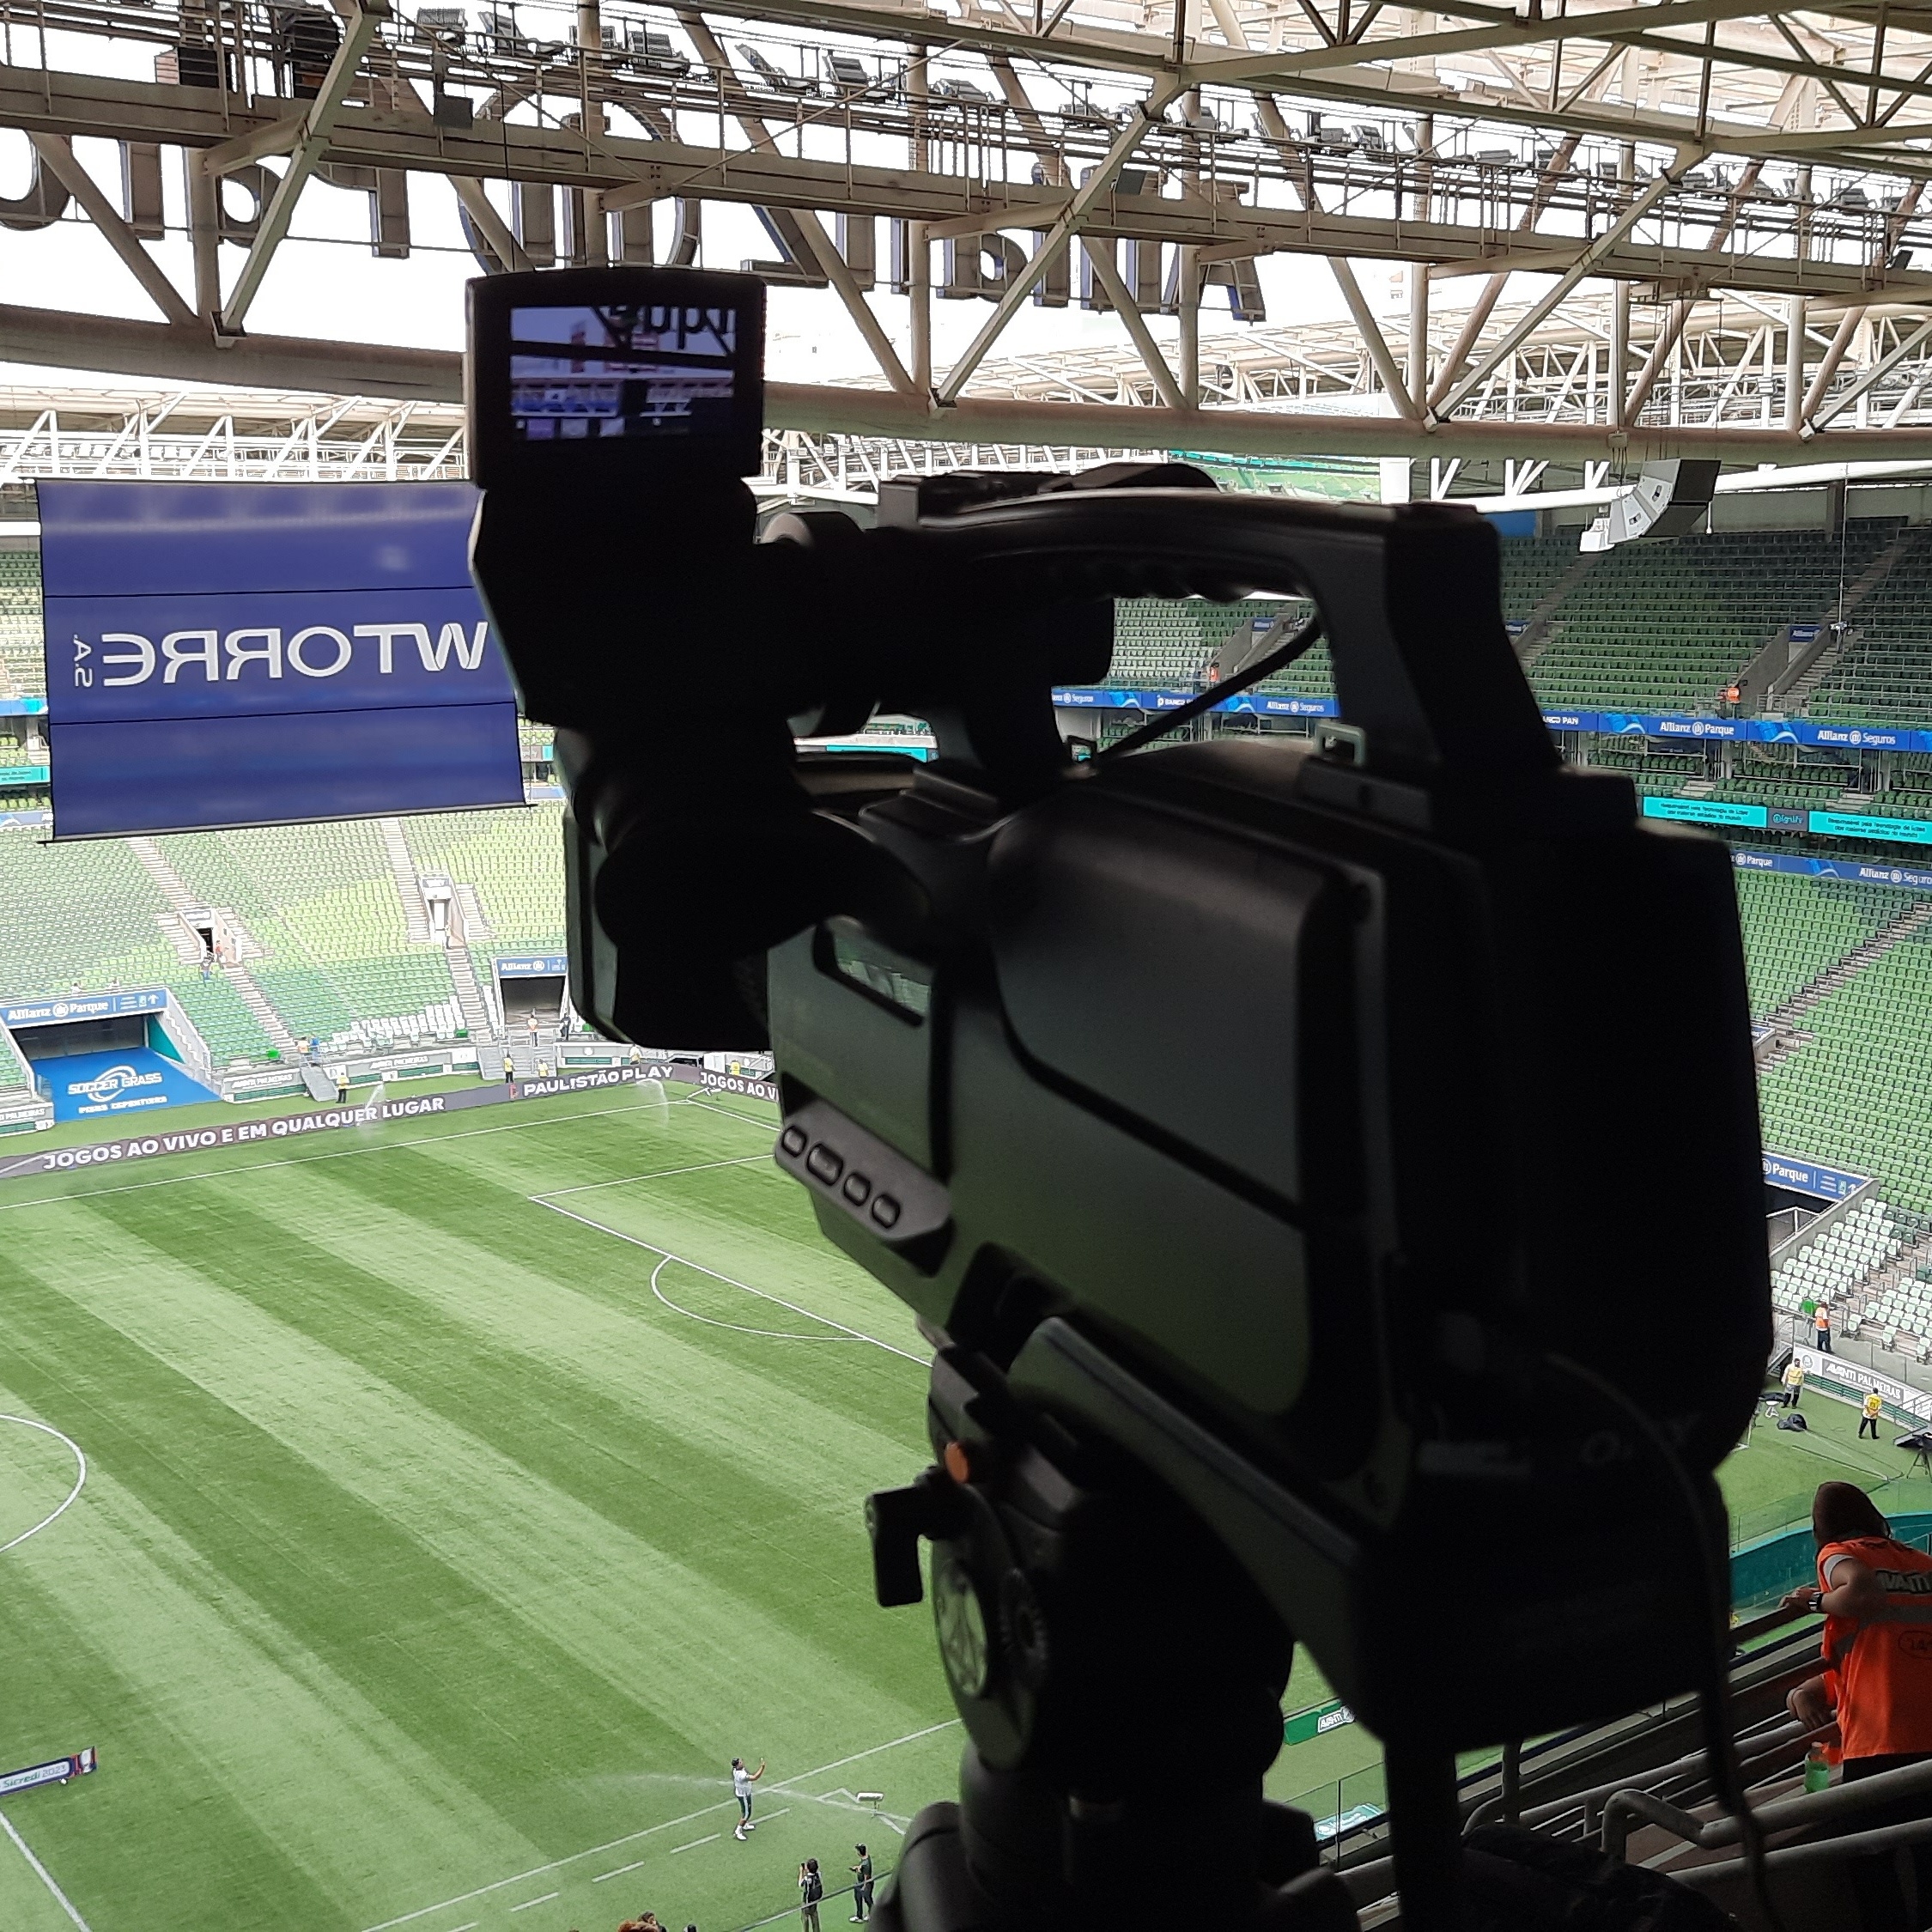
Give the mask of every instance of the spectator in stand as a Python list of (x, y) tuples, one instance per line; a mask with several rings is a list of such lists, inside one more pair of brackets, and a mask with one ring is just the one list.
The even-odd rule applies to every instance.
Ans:
[(1883, 1399), (1876, 1391), (1868, 1393), (1863, 1399), (1858, 1435), (1862, 1439), (1868, 1431), (1872, 1441), (1880, 1441), (1879, 1424), (1883, 1410)]
[(1821, 1352), (1829, 1353), (1833, 1352), (1832, 1347), (1830, 1309), (1828, 1303), (1820, 1302), (1816, 1307), (1814, 1318), (1814, 1345)]
[(820, 1932), (819, 1905), (823, 1895), (823, 1887), (817, 1858), (809, 1858), (799, 1867), (799, 1886), (801, 1895), (801, 1917), (803, 1932)]
[(1798, 1408), (1805, 1376), (1804, 1370), (1795, 1356), (1785, 1370), (1782, 1378), (1785, 1392), (1782, 1406)]
[[(1824, 1613), (1823, 1670), (1788, 1693), (1790, 1713), (1811, 1729), (1836, 1720), (1844, 1783), (1932, 1759), (1932, 1643), (1927, 1643), (1928, 1604), (1932, 1599), (1932, 1558), (1893, 1538), (1889, 1523), (1866, 1493), (1849, 1483), (1821, 1484), (1814, 1498), (1812, 1528), (1818, 1547), (1818, 1583), (1789, 1594), (1784, 1607)], [(1913, 1932), (1932, 1919), (1932, 1843), (1922, 1841), (1911, 1848), (1918, 1909), (1909, 1914), (1891, 1855), (1850, 1861), (1850, 1874), (1863, 1932)], [(1932, 1809), (1932, 1796), (1920, 1794), (1860, 1814), (1845, 1828), (1862, 1832), (1923, 1819)]]

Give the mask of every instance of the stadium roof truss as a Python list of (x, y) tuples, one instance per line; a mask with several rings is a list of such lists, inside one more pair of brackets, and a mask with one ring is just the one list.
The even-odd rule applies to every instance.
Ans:
[[(773, 240), (772, 280), (835, 290), (878, 365), (864, 386), (772, 386), (775, 426), (880, 449), (914, 442), (1360, 454), (1595, 464), (1670, 452), (1758, 464), (1932, 456), (1932, 6), (1869, 0), (1776, 14), (1744, 0), (1395, 5), (1375, 0), (760, 0), (654, 11), (617, 1), (404, 10), (384, 0), (0, 0), (0, 122), (33, 142), (33, 179), (0, 214), (14, 230), (83, 218), (95, 226), (159, 313), (151, 323), (0, 305), (0, 356), (150, 378), (453, 403), (458, 359), (420, 348), (255, 335), (247, 319), (311, 179), (368, 194), (374, 252), (409, 252), (407, 176), (440, 177), (485, 267), (692, 256), (708, 200), (756, 207)], [(1200, 331), (1204, 295), (1255, 317), (1256, 258), (1319, 257), (1346, 302), (1345, 329)], [(1119, 349), (1000, 360), (1002, 331), (1024, 305), (1078, 301), (1119, 319)], [(166, 230), (161, 174), (169, 149), (185, 165), (194, 286), (178, 289), (146, 246)], [(931, 302), (982, 301), (985, 320), (963, 355), (933, 367)], [(105, 185), (78, 156), (76, 136), (119, 143), (121, 180)], [(1409, 265), (1398, 312), (1364, 287), (1363, 262)], [(869, 300), (883, 287), (911, 298), (904, 355)]]

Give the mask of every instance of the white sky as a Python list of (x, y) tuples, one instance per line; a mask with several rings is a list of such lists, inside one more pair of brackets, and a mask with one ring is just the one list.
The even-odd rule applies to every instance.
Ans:
[[(407, 262), (377, 259), (368, 251), (368, 197), (312, 181), (247, 320), (252, 332), (457, 349), (462, 346), (463, 283), (481, 271), (465, 247), (453, 194), (434, 176), (410, 177), (412, 255)], [(155, 307), (91, 224), (70, 210), (69, 219), (34, 233), (0, 230), (0, 300), (21, 305), (156, 320)], [(768, 370), (774, 380), (810, 383), (849, 380), (871, 368), (870, 355), (832, 293), (775, 288), (771, 291)], [(1326, 264), (1312, 258), (1279, 255), (1259, 264), (1271, 323), (1324, 319), (1346, 313)], [(1023, 309), (993, 355), (1125, 343), (1118, 319), (1083, 311), (1075, 301), (1062, 310)], [(776, 252), (750, 209), (712, 204), (704, 210), (702, 265), (731, 269)], [(191, 288), (182, 180), (172, 151), (163, 150), (168, 236), (149, 250), (185, 293)], [(934, 361), (942, 371), (983, 324), (989, 305), (976, 300), (933, 302)], [(23, 135), (0, 130), (0, 197), (16, 197), (26, 191), (33, 158)], [(112, 198), (118, 202), (118, 152), (112, 142), (80, 139), (76, 152)], [(903, 355), (909, 354), (908, 301), (879, 292), (872, 307)], [(77, 371), (32, 372), (0, 363), (0, 381), (83, 382)], [(1385, 311), (1392, 305), (1388, 270), (1362, 265), (1370, 299)], [(1202, 334), (1237, 329), (1215, 290), (1203, 313)], [(230, 286), (246, 256), (239, 245), (222, 246), (222, 271)], [(1172, 344), (1177, 324), (1151, 317), (1156, 339)], [(669, 230), (669, 210), (659, 211), (660, 246)], [(229, 189), (238, 215), (248, 212), (247, 198)], [(887, 250), (883, 224), (877, 237), (882, 271)]]

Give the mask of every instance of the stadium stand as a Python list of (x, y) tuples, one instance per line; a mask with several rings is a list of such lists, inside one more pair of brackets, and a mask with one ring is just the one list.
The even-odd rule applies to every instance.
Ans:
[[(1795, 1315), (1805, 1300), (1830, 1303), (1841, 1309), (1861, 1284), (1866, 1283), (1912, 1244), (1921, 1230), (1877, 1196), (1862, 1200), (1810, 1244), (1777, 1267), (1772, 1276), (1773, 1306), (1784, 1314)], [(1901, 1291), (1890, 1288), (1862, 1305), (1866, 1318), (1875, 1321), (1905, 1303)], [(1910, 1331), (1923, 1340), (1929, 1324), (1914, 1317)], [(1902, 1318), (1890, 1325), (1903, 1328), (1908, 1325)]]
[(17, 831), (0, 840), (0, 987), (14, 999), (54, 994), (77, 986), (90, 991), (163, 985), (171, 988), (218, 1064), (231, 1058), (260, 1058), (270, 1044), (258, 1023), (225, 981), (203, 981), (198, 969), (183, 960), (161, 927), (168, 908), (160, 890), (125, 841), (89, 841), (57, 846), (40, 843), (30, 833)]
[[(1845, 597), (1874, 577), (1848, 611), (1850, 642), (1831, 651), (1786, 701), (1787, 708), (1821, 719), (1917, 724), (1932, 722), (1932, 665), (1923, 647), (1932, 623), (1932, 530), (1905, 526), (1898, 518), (1855, 519), (1836, 537), (1818, 530), (1728, 532), (1621, 547), (1580, 566), (1575, 532), (1501, 543), (1503, 614), (1516, 630), (1536, 620), (1531, 680), (1545, 705), (1641, 712), (1711, 710), (1759, 649), (1789, 625), (1828, 623)], [(1116, 647), (1109, 683), (1118, 687), (1193, 689), (1228, 636), (1252, 616), (1290, 607), (1255, 603), (1234, 611), (1198, 602), (1137, 600), (1116, 606)], [(1326, 654), (1321, 649), (1262, 687), (1313, 696), (1333, 695)], [(1739, 782), (1779, 781), (1772, 770), (1745, 775)], [(1765, 803), (1763, 790), (1716, 794)]]
[(16, 696), (46, 694), (41, 625), (39, 562), (37, 552), (25, 550), (0, 550), (0, 695)]
[(409, 848), (421, 872), (445, 872), (454, 884), (472, 885), (488, 932), (469, 937), (486, 939), (496, 951), (559, 950), (565, 936), (560, 805), (539, 805), (515, 810), (421, 815), (403, 821)]
[(455, 991), (439, 949), (410, 943), (401, 904), (375, 823), (355, 821), (292, 828), (180, 835), (155, 841), (189, 887), (211, 908), (232, 913), (263, 956), (246, 962), (255, 981), (297, 1037), (382, 1039), (456, 1031)]
[(1750, 981), (1752, 1011), (1757, 1018), (1771, 1016), (1913, 902), (1913, 895), (1890, 889), (1761, 872), (1739, 872), (1735, 878)]
[(1924, 647), (1932, 623), (1932, 528), (1911, 530), (1886, 576), (1850, 613), (1850, 637), (1841, 653), (1797, 694), (1807, 714), (1822, 719), (1922, 725), (1932, 721), (1932, 663)]
[(1923, 1099), (1932, 1083), (1932, 947), (1921, 929), (1894, 945), (1804, 1012), (1801, 1024), (1812, 1037), (1788, 1056), (1760, 1070), (1760, 1098), (1767, 1143), (1883, 1180), (1890, 1198), (1918, 1214), (1932, 1213), (1932, 1121)]
[(1549, 624), (1548, 642), (1533, 665), (1533, 683), (1544, 704), (1642, 711), (1709, 709), (1759, 649), (1787, 623), (1821, 621), (1847, 583), (1875, 558), (1898, 532), (1894, 520), (1867, 519), (1847, 526), (1843, 544), (1820, 532), (1784, 531), (1724, 533), (1620, 547), (1607, 553), (1568, 592)]

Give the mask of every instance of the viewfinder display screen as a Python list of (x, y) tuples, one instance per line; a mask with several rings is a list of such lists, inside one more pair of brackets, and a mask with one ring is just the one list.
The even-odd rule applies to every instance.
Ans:
[(602, 303), (513, 307), (509, 350), (509, 411), (513, 440), (525, 443), (729, 436), (734, 428), (740, 321), (736, 307)]

